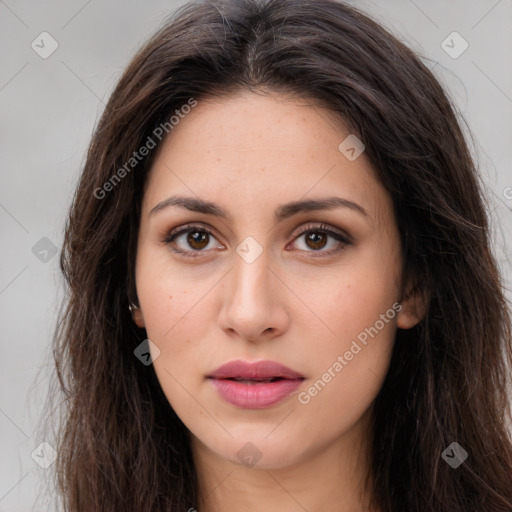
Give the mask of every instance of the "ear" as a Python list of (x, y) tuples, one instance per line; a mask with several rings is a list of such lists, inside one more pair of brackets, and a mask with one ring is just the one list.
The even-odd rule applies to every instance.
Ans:
[(141, 328), (145, 328), (145, 323), (142, 311), (138, 306), (131, 310), (132, 319), (137, 326), (137, 327)]
[(414, 284), (408, 283), (405, 294), (400, 302), (402, 308), (397, 317), (397, 327), (403, 329), (409, 329), (415, 326), (425, 317), (427, 302), (425, 295), (421, 289)]
[(145, 328), (145, 324), (142, 312), (140, 308), (136, 309), (133, 313), (133, 320), (138, 327), (141, 328)]

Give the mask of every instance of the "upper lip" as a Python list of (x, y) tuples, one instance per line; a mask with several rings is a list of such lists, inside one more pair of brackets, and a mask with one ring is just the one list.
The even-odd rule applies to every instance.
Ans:
[(277, 362), (266, 360), (254, 362), (249, 362), (241, 360), (235, 360), (222, 365), (213, 372), (207, 376), (208, 378), (223, 379), (235, 378), (253, 380), (273, 378), (294, 379), (304, 379), (303, 375)]

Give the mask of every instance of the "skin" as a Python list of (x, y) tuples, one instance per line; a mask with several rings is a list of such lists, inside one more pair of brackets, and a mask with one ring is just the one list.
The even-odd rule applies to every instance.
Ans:
[[(256, 512), (272, 510), (329, 512), (367, 510), (368, 495), (361, 483), (367, 469), (369, 412), (388, 369), (396, 328), (409, 329), (422, 317), (419, 297), (402, 295), (408, 284), (402, 282), (400, 243), (390, 197), (377, 179), (364, 153), (351, 162), (337, 148), (350, 132), (327, 110), (285, 95), (268, 92), (256, 94), (249, 91), (198, 103), (165, 140), (149, 174), (143, 200), (136, 264), (136, 283), (140, 309), (133, 315), (138, 327), (145, 327), (153, 345), (154, 368), (168, 401), (189, 430), (200, 486), (199, 512), (244, 510)], [(306, 376), (297, 393), (278, 404), (263, 410), (240, 409), (224, 401), (205, 377), (225, 362), (237, 359), (252, 361), (267, 359), (279, 362)], [(350, 348), (352, 341), (397, 302), (403, 307), (325, 387), (305, 405), (298, 400), (298, 393), (307, 391)], [(273, 212), (285, 202), (335, 196), (357, 203), (366, 211), (365, 215), (346, 207), (297, 214), (276, 223)], [(150, 215), (150, 211), (160, 202), (176, 194), (212, 201), (230, 213), (229, 219), (170, 206)], [(169, 244), (162, 241), (172, 229), (191, 223), (207, 225), (214, 234), (194, 246), (183, 232)], [(251, 264), (245, 261), (235, 250), (250, 235), (264, 250)], [(244, 465), (236, 454), (249, 441), (261, 457), (254, 466)], [(316, 227), (323, 222), (329, 229), (350, 234), (352, 244), (342, 244)], [(297, 230), (312, 224), (318, 239), (313, 243)], [(172, 251), (174, 246), (200, 255), (189, 259)]]

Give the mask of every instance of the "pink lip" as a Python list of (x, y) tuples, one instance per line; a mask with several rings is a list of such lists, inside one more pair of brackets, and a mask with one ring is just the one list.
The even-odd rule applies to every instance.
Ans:
[[(281, 364), (271, 361), (261, 361), (253, 363), (237, 360), (223, 365), (207, 377), (223, 399), (235, 406), (247, 409), (263, 409), (278, 403), (286, 398), (298, 388), (304, 379), (303, 375)], [(272, 382), (263, 382), (267, 379), (279, 379)], [(238, 381), (229, 379), (245, 379)]]

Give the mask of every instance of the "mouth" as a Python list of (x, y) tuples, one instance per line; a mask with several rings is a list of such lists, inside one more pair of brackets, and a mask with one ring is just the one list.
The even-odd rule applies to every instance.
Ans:
[(249, 362), (241, 360), (236, 360), (227, 363), (221, 366), (216, 370), (207, 376), (208, 378), (232, 380), (261, 381), (270, 381), (280, 379), (288, 379), (292, 380), (305, 378), (302, 374), (283, 365), (273, 361), (265, 361)]
[(228, 380), (236, 382), (239, 382), (250, 385), (253, 385), (261, 383), (267, 383), (274, 382), (282, 380), (286, 380), (282, 377), (275, 377), (263, 379), (250, 379), (238, 377), (234, 377), (236, 378), (226, 378), (223, 380)]
[(293, 393), (301, 384), (305, 377), (301, 374), (279, 363), (271, 361), (261, 361), (253, 363), (237, 360), (221, 366), (207, 377), (222, 399), (234, 406), (245, 409), (263, 409), (277, 404), (283, 401)]

